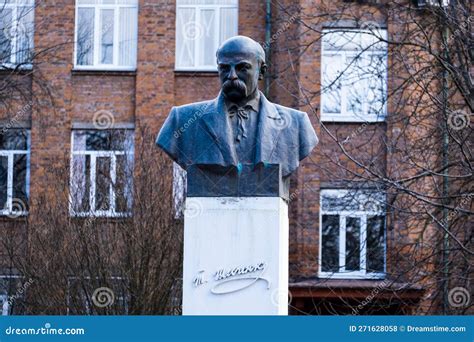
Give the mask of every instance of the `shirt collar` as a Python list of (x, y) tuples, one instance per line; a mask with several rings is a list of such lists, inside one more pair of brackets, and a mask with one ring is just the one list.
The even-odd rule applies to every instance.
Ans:
[(232, 107), (245, 108), (246, 106), (250, 106), (255, 112), (258, 112), (259, 108), (260, 98), (260, 93), (258, 90), (256, 96), (251, 99), (246, 103), (240, 104), (240, 105), (236, 103), (230, 101), (226, 99), (225, 98), (225, 102), (227, 110), (231, 109)]

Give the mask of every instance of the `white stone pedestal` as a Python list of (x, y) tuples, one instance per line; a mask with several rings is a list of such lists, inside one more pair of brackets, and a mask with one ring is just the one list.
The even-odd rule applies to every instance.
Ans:
[(278, 197), (194, 197), (186, 199), (184, 238), (183, 301), (183, 315), (288, 315), (288, 244), (289, 238), (288, 207), (284, 200)]

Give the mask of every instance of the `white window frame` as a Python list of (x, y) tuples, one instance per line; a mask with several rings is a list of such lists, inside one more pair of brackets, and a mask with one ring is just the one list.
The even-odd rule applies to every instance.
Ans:
[[(138, 0), (136, 5), (132, 4), (120, 4), (120, 1), (115, 0), (117, 4), (78, 4), (77, 0), (76, 0), (75, 11), (74, 49), (73, 64), (75, 70), (98, 70), (102, 71), (106, 70), (115, 71), (135, 71), (136, 69), (138, 54), (138, 44), (137, 45), (136, 58), (133, 66), (123, 66), (118, 63), (119, 57), (119, 30), (120, 20), (119, 16), (121, 8), (137, 8), (137, 17), (138, 15)], [(79, 8), (90, 8), (94, 9), (94, 22), (93, 61), (93, 65), (81, 65), (77, 64), (77, 52), (78, 30), (78, 16)], [(114, 9), (114, 25), (113, 40), (114, 44), (113, 49), (113, 64), (99, 64), (100, 58), (100, 12), (104, 9)], [(138, 43), (138, 27), (136, 31), (137, 32), (136, 39)], [(137, 27), (138, 25), (138, 16), (137, 18)], [(95, 0), (96, 2), (101, 0)]]
[[(327, 122), (381, 122), (385, 121), (387, 115), (388, 77), (388, 48), (385, 43), (384, 46), (387, 48), (383, 50), (382, 49), (374, 50), (370, 48), (363, 51), (334, 49), (334, 50), (326, 48), (324, 42), (324, 36), (329, 34), (332, 32), (342, 32), (367, 33), (373, 35), (378, 35), (370, 30), (354, 29), (339, 29), (323, 29), (323, 37), (321, 45), (321, 59), (320, 78), (321, 94), (320, 98), (321, 110), (321, 120)], [(340, 97), (341, 95), (341, 113), (324, 113), (326, 97), (324, 86), (324, 75), (325, 65), (328, 64), (335, 63), (331, 59), (334, 55), (338, 55), (343, 61), (343, 65), (345, 65), (348, 58), (352, 58), (361, 54), (365, 54), (385, 56), (385, 75), (384, 79), (386, 92), (384, 102), (384, 106), (381, 114), (379, 115), (368, 114), (367, 108), (363, 109), (365, 113), (360, 116), (347, 112), (347, 102), (348, 96), (347, 87), (341, 86)], [(379, 31), (385, 39), (388, 31), (384, 29)], [(366, 108), (368, 103), (363, 103)]]
[[(333, 194), (341, 197), (350, 196), (351, 190), (333, 189), (321, 189), (320, 198), (319, 233), (319, 249), (318, 272), (318, 277), (322, 278), (343, 279), (384, 279), (386, 275), (386, 266), (387, 261), (386, 254), (387, 243), (386, 224), (386, 213), (382, 210), (352, 210), (348, 211), (336, 210), (323, 210), (322, 199), (323, 201), (323, 194)], [(367, 252), (366, 248), (367, 226), (367, 216), (385, 216), (384, 225), (384, 269), (383, 273), (377, 272), (366, 273), (366, 256)], [(322, 227), (322, 219), (323, 215), (339, 215), (339, 272), (322, 272), (322, 246), (323, 242)], [(345, 271), (346, 245), (346, 217), (357, 217), (361, 219), (360, 244), (360, 271)]]
[[(204, 9), (214, 9), (217, 14), (214, 24), (213, 32), (215, 32), (214, 37), (214, 43), (217, 48), (220, 44), (220, 24), (221, 8), (235, 8), (237, 13), (235, 32), (238, 34), (239, 6), (239, 2), (235, 5), (214, 4), (206, 5), (202, 4), (196, 5), (180, 5), (178, 0), (177, 0), (176, 15), (178, 15), (178, 10), (184, 8), (195, 9), (196, 17), (196, 22), (201, 24), (201, 11)], [(217, 61), (214, 66), (198, 65), (197, 64), (203, 51), (203, 48), (201, 44), (195, 44), (193, 62), (194, 60), (194, 66), (189, 66), (187, 67), (178, 65), (178, 48), (175, 49), (175, 71), (192, 71), (217, 72)], [(175, 40), (178, 45), (178, 37), (177, 18), (176, 20)]]
[(71, 137), (71, 158), (70, 175), (71, 189), (73, 188), (74, 166), (74, 156), (90, 156), (90, 181), (89, 204), (89, 208), (95, 208), (96, 200), (96, 161), (98, 157), (105, 157), (110, 158), (110, 175), (111, 183), (109, 189), (109, 198), (111, 203), (109, 203), (110, 210), (96, 210), (92, 209), (87, 212), (76, 212), (74, 209), (74, 198), (71, 190), (69, 195), (70, 215), (74, 217), (115, 217), (119, 218), (124, 217), (131, 217), (132, 213), (131, 210), (128, 212), (116, 212), (116, 195), (113, 185), (116, 181), (116, 157), (120, 155), (131, 155), (134, 159), (134, 147), (132, 144), (130, 151), (117, 150), (111, 151), (100, 151), (78, 150), (74, 150), (74, 134), (78, 131), (88, 131), (86, 130), (73, 130)]
[[(27, 150), (6, 150), (0, 149), (0, 156), (7, 157), (8, 159), (7, 182), (7, 209), (0, 209), (0, 216), (12, 216), (16, 217), (23, 216), (28, 216), (28, 210), (20, 211), (13, 211), (13, 189), (14, 155), (26, 155), (27, 160), (26, 161), (27, 165), (26, 176), (26, 194), (29, 201), (30, 169), (30, 151), (31, 143), (30, 130), (25, 129), (27, 136)], [(27, 202), (22, 204), (27, 205)]]
[[(14, 23), (18, 23), (19, 18), (18, 9), (20, 7), (31, 7), (32, 15), (32, 26), (34, 27), (35, 17), (34, 0), (7, 0), (11, 2), (9, 3), (0, 4), (0, 9), (7, 8), (12, 10), (12, 27)], [(0, 66), (6, 68), (16, 68), (18, 65), (17, 57), (18, 59), (17, 52), (18, 37), (16, 34), (11, 40), (11, 55), (12, 61), (4, 63), (0, 63)], [(22, 63), (19, 67), (20, 70), (32, 70), (32, 65), (31, 61), (28, 63)], [(31, 33), (31, 37), (29, 37), (31, 49), (32, 51), (34, 48), (34, 29)]]

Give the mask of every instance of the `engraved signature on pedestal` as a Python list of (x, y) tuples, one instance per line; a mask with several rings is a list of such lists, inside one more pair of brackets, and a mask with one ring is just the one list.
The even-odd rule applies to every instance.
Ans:
[[(214, 279), (217, 283), (210, 289), (211, 293), (218, 295), (232, 293), (246, 289), (259, 281), (263, 281), (267, 283), (267, 289), (270, 289), (270, 281), (263, 276), (267, 266), (265, 262), (261, 262), (254, 265), (236, 267), (229, 269), (220, 269), (214, 273)], [(204, 277), (205, 270), (201, 270), (193, 280), (194, 287), (198, 287), (208, 282)], [(230, 289), (228, 288), (229, 284), (233, 284), (238, 283), (242, 284), (235, 287), (230, 286)]]

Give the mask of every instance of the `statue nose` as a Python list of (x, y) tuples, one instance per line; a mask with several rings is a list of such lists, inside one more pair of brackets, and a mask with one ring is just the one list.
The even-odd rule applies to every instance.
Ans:
[(233, 68), (230, 72), (229, 76), (228, 77), (229, 79), (233, 81), (234, 80), (238, 79), (237, 75), (234, 69)]

